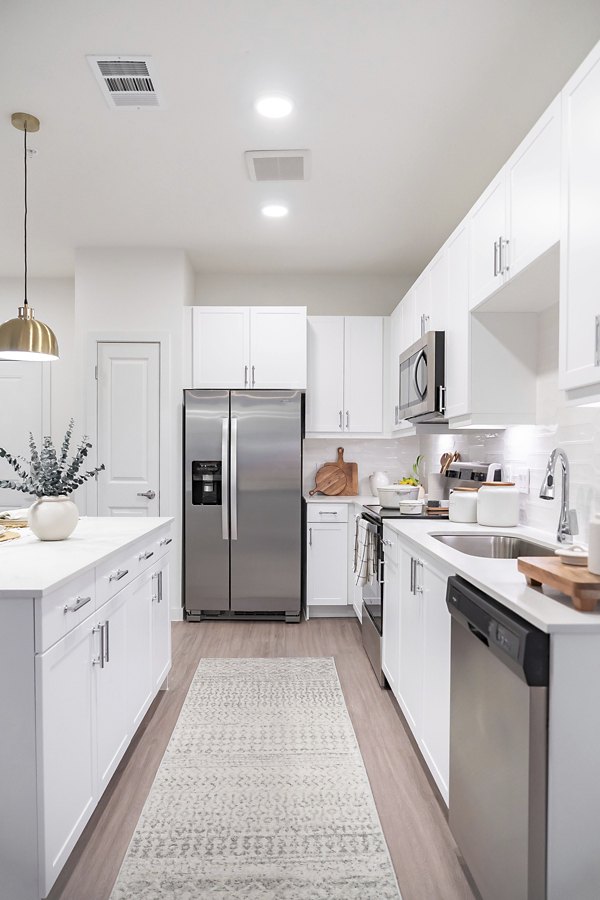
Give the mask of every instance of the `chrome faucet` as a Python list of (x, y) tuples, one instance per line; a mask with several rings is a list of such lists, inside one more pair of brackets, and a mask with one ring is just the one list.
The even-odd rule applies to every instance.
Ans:
[(569, 463), (565, 451), (558, 446), (551, 453), (548, 460), (544, 479), (539, 494), (541, 499), (553, 500), (555, 496), (555, 479), (554, 475), (557, 459), (561, 459), (562, 485), (562, 500), (556, 540), (561, 543), (573, 543), (573, 535), (578, 534), (578, 525), (576, 511), (569, 508)]

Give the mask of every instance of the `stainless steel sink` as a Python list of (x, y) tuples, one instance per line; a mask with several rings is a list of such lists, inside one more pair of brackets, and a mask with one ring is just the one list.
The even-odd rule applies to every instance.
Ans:
[(521, 537), (502, 534), (479, 534), (475, 533), (449, 534), (442, 534), (438, 533), (430, 535), (435, 539), (448, 546), (465, 554), (473, 556), (496, 559), (516, 559), (520, 557), (532, 557), (553, 556), (553, 550), (537, 542), (528, 540)]

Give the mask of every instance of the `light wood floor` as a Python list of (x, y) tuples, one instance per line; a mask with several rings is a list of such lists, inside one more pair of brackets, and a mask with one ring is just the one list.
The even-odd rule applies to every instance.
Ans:
[(174, 623), (173, 628), (173, 667), (169, 681), (169, 690), (160, 694), (147, 715), (50, 895), (51, 900), (107, 900), (196, 668), (201, 657), (334, 656), (347, 706), (356, 732), (397, 876), (403, 900), (471, 900), (474, 896), (462, 870), (460, 857), (443, 813), (418, 760), (388, 690), (381, 690), (362, 648), (358, 622), (348, 619), (318, 619), (296, 625), (264, 622), (232, 622)]

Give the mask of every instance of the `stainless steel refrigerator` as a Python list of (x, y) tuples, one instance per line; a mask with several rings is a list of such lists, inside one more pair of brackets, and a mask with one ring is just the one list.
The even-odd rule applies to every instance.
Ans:
[(302, 490), (302, 442), (304, 430), (304, 393), (297, 390), (185, 390), (184, 395), (184, 601), (187, 619), (254, 616), (299, 621), (302, 598), (303, 507)]

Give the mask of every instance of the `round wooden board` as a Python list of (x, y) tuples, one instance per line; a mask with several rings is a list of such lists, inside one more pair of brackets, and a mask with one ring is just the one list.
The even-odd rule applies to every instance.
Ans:
[(330, 463), (324, 465), (317, 471), (315, 479), (315, 488), (309, 492), (311, 496), (318, 492), (329, 496), (335, 496), (340, 494), (346, 489), (347, 480), (345, 472), (335, 464)]

